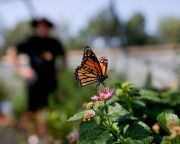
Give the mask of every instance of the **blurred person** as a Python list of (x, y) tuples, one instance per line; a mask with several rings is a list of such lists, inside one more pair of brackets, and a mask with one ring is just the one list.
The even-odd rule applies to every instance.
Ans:
[[(65, 64), (66, 66), (65, 57), (65, 52), (61, 42), (54, 38), (53, 38), (49, 35), (51, 30), (54, 26), (54, 24), (45, 18), (40, 18), (42, 19), (35, 19), (31, 21), (31, 24), (34, 29), (34, 35), (33, 35), (29, 37), (25, 40), (21, 42), (15, 47), (11, 48), (7, 51), (7, 55), (11, 60), (12, 61), (18, 75), (22, 77), (27, 80), (28, 100), (28, 107), (29, 111), (36, 111), (41, 108), (46, 107), (48, 104), (49, 95), (54, 92), (57, 86), (57, 74), (64, 69)], [(29, 60), (29, 66), (30, 67), (22, 68), (18, 62), (18, 55), (21, 54), (25, 54), (28, 56)], [(62, 56), (60, 58), (62, 66), (61, 69), (57, 69), (59, 68), (56, 64), (58, 56)]]

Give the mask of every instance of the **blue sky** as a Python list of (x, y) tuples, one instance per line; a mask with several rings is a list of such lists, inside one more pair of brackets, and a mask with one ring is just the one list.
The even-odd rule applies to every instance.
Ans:
[[(109, 0), (31, 0), (37, 12), (37, 16), (44, 16), (50, 18), (53, 22), (57, 23), (64, 22), (68, 23), (72, 32), (75, 33), (80, 29), (87, 24), (88, 20), (99, 11), (105, 7), (109, 5)], [(115, 0), (116, 4), (116, 9), (117, 13), (121, 19), (125, 21), (129, 19), (135, 12), (142, 12), (145, 16), (147, 23), (146, 30), (150, 33), (155, 33), (159, 20), (163, 18), (168, 16), (172, 16), (180, 18), (180, 1), (178, 0), (135, 0), (136, 1), (130, 0)], [(8, 28), (12, 27), (21, 20), (25, 19), (29, 19), (30, 17), (29, 13), (24, 5), (21, 0), (14, 2), (10, 3), (6, 2), (0, 2), (0, 19), (3, 19), (2, 24)], [(1, 1), (8, 1), (6, 0), (0, 0)]]

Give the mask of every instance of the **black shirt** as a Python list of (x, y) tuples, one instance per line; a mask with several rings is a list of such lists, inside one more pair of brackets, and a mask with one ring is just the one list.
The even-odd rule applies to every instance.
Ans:
[(33, 36), (24, 41), (17, 46), (18, 53), (23, 53), (28, 55), (30, 59), (30, 64), (37, 74), (37, 78), (40, 80), (55, 80), (56, 78), (55, 62), (55, 58), (60, 55), (64, 55), (64, 50), (61, 43), (55, 39), (53, 38), (48, 37), (42, 38), (35, 36)]

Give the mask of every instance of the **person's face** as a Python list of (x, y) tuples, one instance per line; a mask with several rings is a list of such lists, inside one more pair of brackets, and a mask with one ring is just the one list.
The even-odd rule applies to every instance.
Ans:
[(41, 23), (37, 24), (37, 25), (35, 29), (35, 32), (37, 36), (42, 37), (47, 37), (49, 35), (50, 29), (48, 25), (49, 24), (44, 23)]

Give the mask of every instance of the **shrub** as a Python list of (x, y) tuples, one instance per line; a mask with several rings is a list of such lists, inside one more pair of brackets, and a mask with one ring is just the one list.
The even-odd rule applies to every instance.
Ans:
[(81, 120), (78, 143), (84, 144), (87, 143), (99, 143), (104, 144), (118, 143), (125, 144), (143, 144), (160, 143), (162, 144), (167, 143), (174, 144), (180, 142), (180, 121), (177, 115), (169, 112), (178, 113), (177, 108), (180, 103), (179, 99), (180, 93), (178, 90), (174, 91), (169, 90), (159, 91), (143, 89), (138, 89), (133, 86), (129, 81), (124, 83), (118, 83), (114, 85), (112, 89), (106, 88), (99, 91), (99, 95), (91, 97), (92, 101), (86, 105), (86, 109), (77, 113), (73, 116), (69, 118), (69, 121), (76, 121)]

